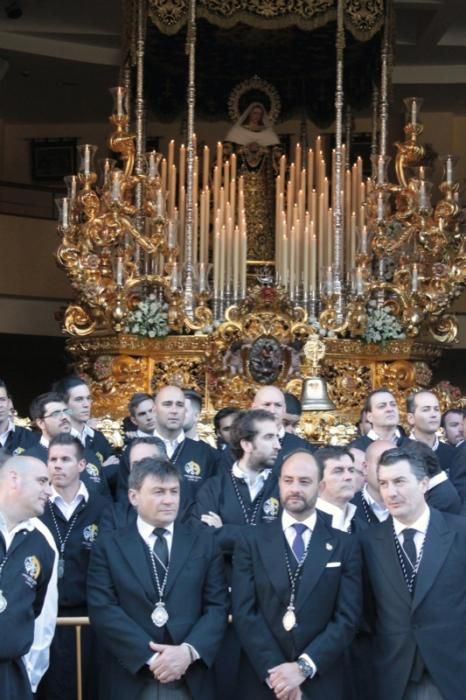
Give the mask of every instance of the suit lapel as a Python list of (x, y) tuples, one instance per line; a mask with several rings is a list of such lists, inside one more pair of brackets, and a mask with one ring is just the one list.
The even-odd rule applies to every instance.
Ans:
[(374, 553), (387, 579), (409, 606), (411, 606), (412, 599), (402, 572), (395, 546), (393, 531), (392, 519), (391, 517), (374, 528), (374, 532), (376, 540), (374, 549)]
[(278, 596), (286, 606), (289, 604), (290, 594), (290, 586), (286, 562), (286, 553), (285, 536), (282, 530), (281, 519), (276, 520), (260, 530), (261, 537), (256, 539), (260, 556), (264, 567), (271, 582)]
[(130, 565), (130, 570), (138, 581), (145, 593), (149, 603), (152, 605), (155, 598), (155, 586), (149, 566), (145, 549), (147, 546), (139, 533), (135, 522), (123, 531), (118, 531), (118, 537), (115, 537), (115, 541)]
[(312, 534), (307, 555), (302, 571), (298, 585), (296, 604), (297, 612), (311, 594), (333, 553), (336, 543), (331, 531), (321, 518), (319, 513), (316, 521), (316, 525)]
[(417, 573), (413, 601), (413, 609), (419, 605), (432, 586), (434, 581), (442, 567), (453, 542), (454, 536), (454, 532), (449, 530), (441, 513), (431, 508), (430, 519), (425, 541), (421, 562)]
[(166, 594), (169, 592), (174, 582), (182, 569), (192, 550), (196, 537), (192, 531), (180, 524), (175, 523), (171, 549), (167, 581)]

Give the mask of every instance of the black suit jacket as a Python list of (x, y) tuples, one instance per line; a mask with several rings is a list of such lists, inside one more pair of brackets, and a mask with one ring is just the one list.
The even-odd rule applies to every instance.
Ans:
[(371, 615), (374, 635), (374, 664), (378, 686), (376, 700), (393, 700), (402, 698), (410, 677), (416, 652), (420, 653), (426, 667), (444, 700), (458, 700), (466, 695), (466, 519), (432, 509), (413, 597), (409, 593), (396, 552), (391, 518), (377, 526), (369, 528), (360, 536), (364, 560), (374, 604)]
[(307, 653), (317, 666), (317, 675), (303, 684), (303, 691), (310, 700), (328, 698), (339, 700), (342, 696), (342, 654), (351, 642), (359, 622), (361, 607), (361, 566), (358, 540), (327, 526), (322, 519), (317, 518), (297, 592), (296, 605), (297, 626), (289, 633), (283, 628), (282, 619), (290, 600), (290, 586), (286, 564), (286, 544), (281, 521), (246, 530), (235, 552), (232, 584), (233, 620), (243, 646), (260, 680), (265, 682), (269, 669), (281, 663), (295, 661), (300, 654)]
[(224, 578), (222, 556), (211, 534), (199, 528), (193, 529), (181, 524), (175, 524), (165, 598), (166, 607), (170, 617), (165, 628), (156, 628), (152, 622), (151, 614), (158, 599), (146, 550), (146, 545), (140, 536), (135, 523), (125, 528), (102, 534), (92, 552), (88, 577), (88, 604), (91, 621), (97, 635), (109, 653), (109, 664), (104, 695), (109, 700), (125, 700), (138, 697), (148, 676), (147, 663), (152, 654), (149, 641), (167, 643), (167, 634), (173, 644), (190, 643), (202, 657), (190, 666), (185, 677), (194, 700), (214, 700), (208, 668), (212, 663), (226, 628), (227, 616), (227, 593)]

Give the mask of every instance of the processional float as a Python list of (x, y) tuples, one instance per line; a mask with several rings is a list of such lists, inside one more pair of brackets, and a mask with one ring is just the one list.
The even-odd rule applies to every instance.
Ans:
[[(95, 145), (79, 145), (80, 162), (77, 174), (66, 177), (67, 196), (58, 201), (60, 245), (56, 255), (77, 294), (64, 313), (64, 330), (69, 334), (68, 347), (78, 370), (89, 378), (98, 414), (124, 417), (129, 396), (136, 391), (153, 391), (169, 381), (204, 394), (207, 418), (224, 405), (247, 406), (259, 385), (273, 383), (297, 395), (304, 393), (305, 417), (301, 425), (308, 438), (338, 442), (348, 439), (365, 395), (374, 387), (386, 386), (401, 400), (411, 390), (429, 386), (432, 374), (429, 364), (441, 354), (443, 344), (454, 342), (458, 326), (449, 309), (465, 284), (466, 264), (459, 186), (454, 177), (455, 156), (444, 155), (444, 172), (435, 206), (431, 203), (432, 188), (421, 142), (420, 99), (406, 99), (407, 115), (403, 140), (396, 144), (395, 182), (389, 180), (388, 127), (391, 3), (386, 3), (381, 58), (380, 85), (374, 89), (370, 174), (365, 176), (361, 158), (349, 163), (349, 142), (344, 144), (344, 2), (336, 2), (335, 147), (327, 160), (319, 136), (311, 149), (298, 143), (291, 157), (277, 146), (247, 145), (236, 151), (226, 144), (197, 146), (195, 132), (196, 1), (187, 4), (187, 116), (185, 145), (170, 140), (167, 153), (146, 152), (144, 112), (144, 58), (147, 12), (145, 1), (130, 3), (135, 13), (134, 68), (128, 60), (122, 72), (124, 83), (112, 90), (114, 100), (109, 147), (115, 156), (95, 164)], [(269, 259), (254, 257), (251, 230), (264, 219), (249, 202), (257, 191), (260, 159), (266, 155), (273, 160), (275, 190), (269, 229), (265, 231)], [(269, 83), (254, 75), (243, 86), (268, 90), (274, 107), (269, 113), (271, 124), (278, 114), (277, 97)], [(444, 407), (461, 399), (447, 385), (435, 388)]]

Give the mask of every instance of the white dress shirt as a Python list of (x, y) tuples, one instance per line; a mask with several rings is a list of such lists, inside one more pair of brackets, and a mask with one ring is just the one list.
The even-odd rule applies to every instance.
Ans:
[(0, 444), (3, 448), (4, 447), (10, 433), (10, 432), (14, 432), (15, 428), (14, 422), (10, 419), (8, 421), (8, 425), (6, 431), (0, 434)]
[[(156, 536), (154, 533), (155, 526), (145, 521), (138, 515), (136, 523), (138, 531), (140, 535), (148, 547), (149, 547), (152, 551), (156, 540)], [(163, 527), (167, 531), (164, 535), (167, 544), (169, 556), (170, 557), (172, 545), (174, 524), (173, 522)]]
[(29, 531), (37, 529), (45, 538), (55, 555), (52, 573), (47, 589), (40, 615), (35, 620), (33, 641), (30, 649), (27, 654), (22, 657), (33, 693), (35, 693), (39, 683), (49, 666), (49, 649), (55, 633), (58, 605), (57, 569), (58, 553), (54, 539), (48, 528), (37, 518), (32, 518), (19, 524), (11, 530), (7, 529), (4, 519), (0, 516), (0, 530), (5, 540), (6, 552), (9, 549), (16, 533), (25, 529)]
[(240, 468), (237, 461), (232, 465), (232, 473), (236, 478), (241, 479), (245, 482), (248, 488), (251, 502), (255, 500), (255, 499), (262, 489), (272, 470), (270, 469), (265, 469), (260, 472), (250, 471), (245, 471)]
[(367, 434), (367, 437), (373, 441), (382, 440), (380, 439), (391, 441), (396, 445), (397, 441), (401, 438), (401, 433), (400, 431), (397, 427), (392, 437), (390, 438), (380, 437), (382, 436), (378, 435), (374, 429), (369, 430)]
[(377, 502), (369, 493), (367, 483), (363, 485), (362, 493), (362, 497), (366, 502), (380, 523), (384, 521), (389, 517), (389, 510), (384, 506)]
[(344, 508), (332, 504), (320, 497), (316, 501), (316, 508), (332, 516), (332, 527), (347, 533), (350, 528), (352, 520), (355, 514), (357, 509), (355, 505), (348, 502)]
[(428, 527), (430, 518), (430, 509), (426, 506), (421, 516), (413, 524), (407, 525), (402, 523), (394, 517), (393, 520), (393, 524), (395, 533), (401, 546), (403, 546), (404, 542), (403, 530), (408, 528), (416, 530), (414, 537), (414, 542), (416, 549), (417, 558), (422, 550)]
[(292, 526), (297, 523), (306, 525), (308, 529), (302, 534), (305, 548), (309, 546), (311, 536), (316, 524), (317, 515), (315, 511), (305, 521), (298, 521), (289, 513), (285, 510), (283, 510), (282, 517), (282, 528), (290, 548), (292, 549), (294, 540), (297, 535), (296, 529)]
[(177, 448), (185, 439), (185, 435), (184, 430), (181, 430), (177, 437), (172, 440), (167, 439), (158, 433), (157, 430), (153, 430), (153, 435), (161, 439), (165, 445), (167, 455), (168, 459), (171, 459)]
[[(434, 438), (434, 442), (432, 446), (428, 445), (427, 445), (433, 452), (437, 451), (440, 442), (438, 437), (435, 433)], [(409, 436), (410, 439), (414, 441), (419, 441), (416, 436), (414, 431), (412, 431)]]
[(77, 507), (83, 500), (86, 504), (89, 499), (89, 493), (85, 484), (80, 480), (80, 486), (73, 500), (69, 503), (65, 501), (63, 497), (59, 494), (52, 485), (51, 491), (50, 502), (56, 505), (63, 515), (66, 520), (69, 521)]
[(95, 434), (95, 432), (89, 425), (85, 424), (81, 432), (74, 428), (71, 429), (70, 434), (73, 436), (78, 438), (84, 447), (86, 447), (86, 437), (93, 438)]

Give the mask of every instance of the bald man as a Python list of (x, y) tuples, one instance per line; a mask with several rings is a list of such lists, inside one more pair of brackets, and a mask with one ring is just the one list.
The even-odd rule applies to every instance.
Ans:
[(380, 457), (386, 450), (393, 448), (393, 442), (386, 440), (375, 440), (369, 446), (366, 451), (365, 459), (366, 471), (366, 482), (361, 491), (357, 491), (352, 501), (356, 508), (356, 512), (355, 517), (362, 520), (370, 525), (382, 522), (388, 518), (389, 512), (384, 503), (379, 491), (377, 468)]
[[(259, 409), (266, 410), (274, 416), (278, 427), (278, 435), (280, 443), (280, 449), (273, 466), (273, 470), (277, 475), (286, 456), (297, 449), (313, 452), (318, 448), (309, 442), (290, 432), (286, 432), (283, 423), (286, 412), (286, 404), (285, 397), (282, 391), (274, 386), (269, 385), (260, 388), (256, 393), (251, 406), (252, 409)], [(221, 460), (221, 464), (230, 470), (235, 460), (233, 453), (228, 448), (222, 452)]]
[[(206, 443), (200, 440), (196, 441), (186, 437), (183, 426), (185, 420), (186, 410), (185, 398), (183, 390), (176, 386), (168, 385), (159, 389), (155, 397), (154, 411), (156, 426), (152, 434), (163, 442), (168, 459), (177, 467), (181, 481), (181, 498), (178, 521), (186, 521), (189, 517), (198, 489), (209, 477), (214, 475), (217, 469), (218, 453)], [(128, 467), (125, 474), (120, 473), (120, 477), (125, 478), (126, 487), (129, 471)]]
[(1, 628), (4, 632), (0, 637), (0, 698), (7, 700), (31, 700), (39, 682), (48, 666), (49, 647), (54, 634), (57, 611), (57, 554), (51, 534), (37, 518), (42, 515), (51, 492), (47, 468), (41, 460), (32, 457), (14, 456), (4, 462), (0, 467), (0, 614)]

